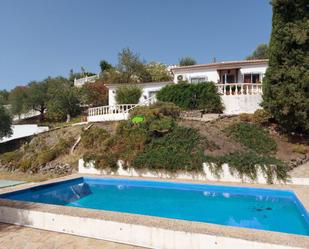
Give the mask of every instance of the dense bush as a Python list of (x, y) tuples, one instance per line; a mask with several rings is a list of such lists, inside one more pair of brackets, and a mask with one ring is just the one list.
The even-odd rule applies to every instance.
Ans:
[(257, 109), (253, 114), (245, 113), (241, 113), (239, 116), (239, 120), (242, 122), (254, 123), (260, 125), (265, 125), (269, 123), (272, 117), (270, 113), (267, 110), (263, 109)]
[(305, 154), (309, 153), (309, 146), (307, 146), (303, 144), (297, 144), (293, 145), (293, 152), (299, 153), (301, 154)]
[(257, 179), (258, 169), (258, 165), (262, 172), (266, 176), (268, 183), (273, 183), (273, 181), (276, 177), (279, 180), (286, 180), (288, 176), (287, 171), (288, 173), (288, 168), (286, 164), (279, 160), (275, 158), (266, 156), (261, 156), (255, 153), (251, 152), (245, 153), (237, 152), (232, 154), (216, 157), (206, 157), (206, 161), (212, 164), (214, 173), (219, 174), (222, 169), (222, 165), (227, 162), (231, 173), (238, 173), (241, 177), (246, 176), (253, 180)]
[(158, 102), (156, 102), (156, 103), (150, 106), (140, 106), (133, 109), (130, 113), (130, 117), (134, 117), (136, 115), (142, 115), (149, 118), (149, 117), (154, 116), (168, 116), (173, 118), (176, 119), (180, 116), (180, 113), (181, 111), (179, 107), (172, 103)]
[(63, 139), (60, 139), (60, 140), (57, 144), (50, 148), (46, 147), (41, 150), (36, 156), (36, 158), (32, 166), (38, 166), (43, 165), (51, 161), (52, 161), (61, 155), (63, 155), (69, 153), (69, 150), (71, 146), (72, 146), (74, 142), (74, 138), (71, 138), (67, 140)]
[(268, 123), (271, 118), (271, 113), (270, 115), (269, 111), (263, 109), (259, 109), (255, 111), (252, 117), (252, 121), (257, 124), (263, 125)]
[(146, 145), (145, 149), (133, 162), (132, 166), (138, 168), (144, 168), (152, 170), (165, 170), (171, 172), (175, 172), (180, 170), (187, 171), (198, 171), (202, 170), (203, 156), (203, 151), (197, 147), (200, 141), (200, 137), (197, 131), (193, 129), (178, 126), (165, 136), (161, 137), (153, 138), (150, 143)]
[(239, 120), (242, 122), (252, 122), (253, 118), (253, 114), (246, 113), (243, 113), (239, 114)]
[(81, 103), (86, 105), (93, 106), (103, 106), (108, 104), (108, 90), (104, 83), (102, 79), (100, 79), (93, 83), (86, 83), (83, 87), (79, 89), (79, 98), (81, 99)]
[(206, 82), (204, 83), (192, 84), (184, 83), (168, 85), (161, 89), (157, 94), (157, 99), (164, 102), (171, 102), (182, 108), (187, 109), (201, 109), (208, 113), (221, 113), (223, 109), (223, 104), (222, 106), (221, 99), (213, 82)]
[(98, 147), (98, 146), (102, 146), (102, 145), (106, 140), (106, 139), (110, 137), (109, 133), (104, 129), (96, 127), (92, 127), (92, 128), (85, 131), (81, 134), (81, 143), (85, 148), (89, 148), (94, 149)]
[(277, 146), (275, 141), (271, 138), (269, 137), (268, 133), (259, 126), (252, 124), (244, 123), (240, 122), (232, 125), (225, 130), (228, 134), (230, 134), (238, 141), (248, 148), (258, 153), (270, 153), (276, 150)]
[(142, 92), (141, 88), (137, 86), (120, 86), (116, 91), (116, 100), (117, 104), (136, 104), (138, 103), (141, 96)]
[(88, 152), (84, 154), (83, 158), (86, 163), (86, 167), (87, 165), (87, 163), (94, 163), (95, 168), (108, 170), (115, 171), (118, 169), (117, 162), (118, 158), (119, 159), (117, 154), (106, 154), (106, 152), (96, 153), (88, 153)]
[(22, 158), (23, 154), (19, 151), (10, 151), (12, 152), (8, 152), (1, 154), (0, 155), (0, 163), (4, 165), (9, 165), (16, 166), (19, 160)]

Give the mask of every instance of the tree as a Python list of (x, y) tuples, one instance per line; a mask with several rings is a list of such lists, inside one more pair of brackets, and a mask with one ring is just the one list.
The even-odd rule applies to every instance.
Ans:
[(12, 119), (8, 112), (4, 107), (3, 105), (0, 105), (0, 139), (6, 136), (8, 136), (12, 134), (11, 126), (12, 124)]
[(27, 90), (28, 88), (24, 86), (18, 86), (11, 90), (9, 97), (9, 102), (11, 106), (11, 108), (10, 110), (12, 114), (17, 115), (20, 117), (21, 114), (26, 112), (30, 109), (27, 105)]
[(277, 121), (281, 127), (288, 131), (301, 132), (309, 132), (309, 34), (309, 23), (308, 19), (309, 15), (308, 0), (296, 0), (292, 1), (282, 0), (273, 0), (272, 3), (273, 10), (272, 29), (269, 51), (269, 66), (267, 70), (265, 79), (263, 83), (263, 107), (269, 111)]
[(48, 100), (49, 102), (48, 88), (51, 83), (52, 83), (53, 79), (49, 76), (48, 78), (41, 82), (39, 82), (33, 81), (28, 84), (27, 95), (26, 102), (26, 106), (30, 109), (32, 109), (40, 112), (40, 121), (44, 120), (44, 112), (46, 111), (47, 105)]
[(137, 86), (120, 86), (116, 91), (116, 98), (117, 104), (137, 104), (142, 94), (142, 89)]
[(126, 83), (143, 82), (147, 82), (151, 81), (151, 77), (148, 72), (147, 72), (144, 64), (141, 60), (138, 54), (134, 53), (133, 51), (128, 48), (125, 48), (119, 53), (118, 58), (118, 62), (117, 69), (120, 73), (121, 74), (121, 78), (119, 83)]
[(8, 104), (9, 98), (9, 92), (5, 90), (0, 90), (0, 104)]
[(92, 106), (100, 106), (107, 105), (108, 99), (108, 90), (101, 78), (95, 82), (93, 83), (86, 83), (80, 90), (80, 94), (81, 102), (84, 104)]
[(172, 80), (172, 76), (171, 75), (167, 69), (166, 65), (165, 65), (162, 63), (155, 62), (151, 62), (145, 65), (146, 69), (146, 70), (150, 75), (152, 83), (153, 82), (157, 82), (168, 81)]
[(179, 65), (182, 66), (188, 66), (197, 64), (196, 60), (194, 58), (187, 56), (188, 57), (183, 57), (179, 59)]
[(264, 59), (268, 59), (268, 45), (266, 44), (262, 44), (258, 45), (256, 49), (253, 51), (252, 55), (251, 55), (246, 58), (247, 60)]
[(110, 70), (113, 66), (106, 61), (107, 60), (104, 60), (100, 61), (101, 74), (102, 73), (103, 73), (108, 70)]
[(78, 89), (71, 86), (69, 80), (62, 77), (57, 77), (55, 78), (50, 78), (49, 83), (48, 91), (47, 114), (48, 118), (57, 121), (64, 121), (65, 119), (70, 122), (71, 117), (73, 117), (80, 113), (80, 102), (78, 96)]

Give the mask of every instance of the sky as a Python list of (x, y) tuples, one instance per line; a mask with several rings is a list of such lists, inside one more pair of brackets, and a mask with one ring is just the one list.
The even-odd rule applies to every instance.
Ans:
[(9, 90), (18, 85), (25, 85), (32, 80), (42, 80), (49, 76), (68, 76), (70, 70), (79, 71), (82, 65), (86, 70), (95, 73), (99, 72), (99, 63), (103, 58), (113, 64), (117, 63), (118, 53), (124, 48), (128, 47), (140, 55), (144, 61), (158, 61), (168, 64), (177, 64), (180, 57), (185, 56), (190, 56), (196, 59), (198, 63), (207, 63), (212, 61), (214, 57), (219, 61), (240, 60), (251, 54), (258, 44), (269, 42), (271, 27), (271, 20), (272, 10), (268, 0), (0, 0), (0, 88)]

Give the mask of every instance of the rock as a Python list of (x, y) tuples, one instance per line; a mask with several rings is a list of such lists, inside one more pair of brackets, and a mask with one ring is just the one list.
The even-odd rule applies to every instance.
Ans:
[(203, 114), (202, 119), (202, 121), (207, 122), (208, 122), (218, 119), (220, 116), (220, 114), (214, 114), (208, 113), (210, 114)]
[(184, 111), (180, 113), (180, 117), (183, 118), (198, 118), (198, 119), (202, 118), (202, 111), (200, 110), (195, 110), (191, 111)]
[(39, 167), (38, 172), (43, 173), (50, 173), (59, 175), (68, 174), (72, 172), (72, 167), (68, 164), (59, 162), (51, 161), (53, 162), (49, 162), (43, 166)]

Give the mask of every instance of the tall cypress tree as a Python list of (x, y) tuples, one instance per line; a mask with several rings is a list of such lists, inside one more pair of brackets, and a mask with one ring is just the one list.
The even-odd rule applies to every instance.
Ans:
[(288, 131), (300, 132), (305, 133), (309, 132), (309, 0), (272, 0), (273, 13), (272, 24), (272, 31), (269, 49), (269, 65), (263, 85), (263, 105), (265, 109), (269, 110), (282, 128)]

